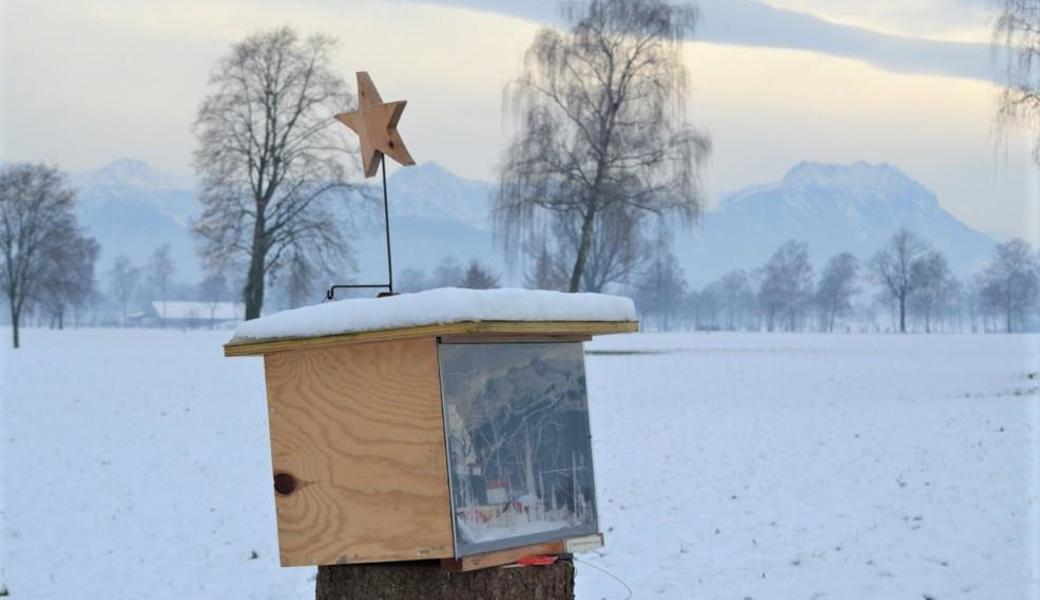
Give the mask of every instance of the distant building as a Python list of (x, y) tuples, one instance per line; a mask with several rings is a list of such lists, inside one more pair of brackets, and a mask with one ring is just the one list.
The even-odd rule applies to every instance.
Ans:
[(167, 301), (157, 300), (150, 303), (150, 315), (157, 325), (170, 328), (218, 328), (231, 326), (241, 320), (244, 314), (244, 309), (242, 303), (228, 302), (177, 301)]

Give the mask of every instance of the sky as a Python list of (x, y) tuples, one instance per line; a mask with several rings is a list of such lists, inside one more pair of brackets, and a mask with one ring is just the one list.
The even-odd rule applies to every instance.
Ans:
[[(332, 34), (341, 40), (334, 64), (351, 83), (354, 70), (369, 70), (384, 98), (409, 100), (399, 128), (417, 161), (434, 161), (465, 177), (493, 180), (513, 122), (502, 111), (502, 87), (519, 73), (522, 55), (540, 27), (562, 25), (556, 1), (436, 0), (413, 2), (394, 0), (156, 0), (145, 3), (120, 0), (56, 1), (0, 0), (0, 160), (40, 160), (72, 170), (90, 170), (119, 157), (143, 159), (172, 174), (191, 175), (192, 124), (211, 67), (234, 42), (256, 30), (288, 24), (302, 31)], [(701, 19), (695, 36), (684, 44), (683, 57), (692, 74), (687, 119), (710, 133), (715, 149), (703, 172), (707, 194), (713, 203), (730, 191), (780, 179), (785, 171), (802, 160), (843, 163), (861, 160), (891, 163), (936, 192), (942, 205), (967, 224), (1001, 238), (1017, 235), (1040, 240), (1040, 203), (1026, 135), (1014, 134), (1001, 143), (992, 131), (999, 71), (990, 44), (994, 5), (988, 0), (700, 0)]]

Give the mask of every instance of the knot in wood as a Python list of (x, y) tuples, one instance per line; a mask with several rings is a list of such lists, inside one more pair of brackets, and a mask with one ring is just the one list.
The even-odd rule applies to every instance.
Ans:
[(297, 482), (294, 476), (288, 473), (276, 473), (274, 476), (274, 487), (276, 492), (280, 495), (288, 495), (293, 493), (297, 486)]

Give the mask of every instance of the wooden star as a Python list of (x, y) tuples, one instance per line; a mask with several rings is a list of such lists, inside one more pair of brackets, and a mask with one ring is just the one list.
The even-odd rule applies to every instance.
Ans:
[(403, 165), (414, 165), (415, 161), (410, 155), (396, 128), (407, 101), (399, 101), (384, 103), (367, 72), (356, 72), (359, 103), (359, 111), (338, 114), (334, 117), (349, 127), (359, 135), (365, 177), (373, 177), (378, 169), (381, 157), (385, 154)]

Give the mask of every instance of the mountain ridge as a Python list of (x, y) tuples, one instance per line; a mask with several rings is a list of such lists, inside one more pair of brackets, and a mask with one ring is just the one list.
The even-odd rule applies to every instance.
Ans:
[[(778, 181), (752, 185), (724, 196), (714, 210), (704, 212), (699, 227), (675, 231), (673, 248), (692, 286), (701, 287), (734, 268), (755, 269), (782, 243), (791, 238), (808, 242), (817, 269), (832, 255), (845, 250), (867, 259), (901, 226), (914, 230), (948, 255), (955, 272), (971, 273), (989, 258), (994, 242), (990, 237), (969, 227), (942, 208), (935, 194), (894, 165), (861, 161), (845, 164), (802, 161), (792, 166)], [(142, 161), (120, 158), (97, 169), (72, 174), (70, 178), (80, 192), (81, 222), (102, 242), (102, 260), (98, 270), (102, 275), (119, 253), (128, 254), (136, 264), (143, 264), (156, 246), (169, 242), (179, 269), (178, 278), (196, 282), (203, 277), (189, 223), (201, 212), (192, 178), (169, 175)], [(506, 272), (506, 265), (492, 238), (490, 212), (495, 183), (458, 177), (437, 163), (427, 162), (414, 167), (397, 169), (388, 179), (396, 274), (410, 268), (432, 271), (444, 256), (453, 256), (462, 262), (476, 257), (503, 274), (502, 283), (518, 285), (520, 274)], [(350, 277), (356, 280), (385, 277), (385, 252), (380, 214), (365, 231), (352, 241), (361, 271)], [(371, 192), (380, 197), (379, 183), (366, 182)]]
[[(676, 235), (676, 254), (683, 256), (688, 278), (696, 286), (705, 285), (733, 268), (754, 268), (762, 264), (780, 244), (791, 238), (808, 242), (814, 265), (819, 269), (831, 255), (846, 251), (868, 260), (901, 226), (910, 229), (948, 256), (952, 268), (960, 274), (975, 272), (990, 256), (994, 242), (990, 237), (967, 226), (943, 208), (934, 193), (899, 169), (889, 164), (859, 161), (846, 165), (802, 161), (789, 169), (779, 181), (749, 187), (723, 197), (717, 210), (705, 213), (697, 230)], [(729, 258), (721, 263), (714, 258), (721, 255)], [(746, 240), (754, 240), (754, 246), (747, 245)]]

